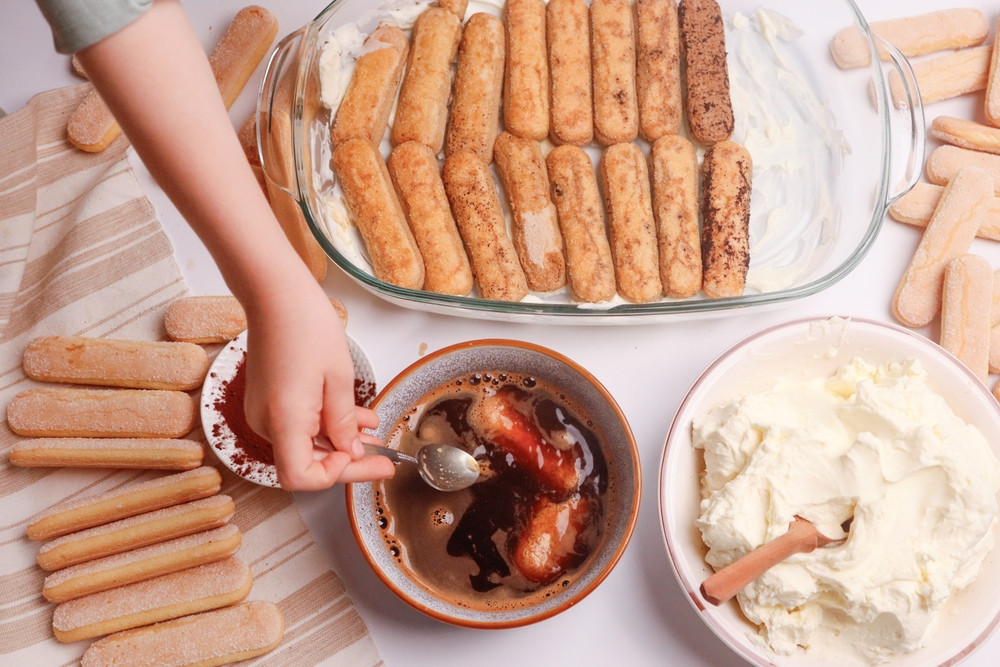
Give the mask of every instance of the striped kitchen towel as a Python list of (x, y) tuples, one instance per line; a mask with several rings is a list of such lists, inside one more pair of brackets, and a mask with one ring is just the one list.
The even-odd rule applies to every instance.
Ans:
[[(22, 109), (0, 119), (0, 297), (0, 409), (17, 394), (37, 384), (24, 376), (20, 358), (27, 343), (37, 335), (58, 334), (163, 340), (163, 317), (167, 304), (189, 292), (174, 258), (172, 247), (128, 163), (126, 139), (120, 138), (104, 152), (89, 155), (72, 147), (64, 140), (67, 117), (90, 88), (85, 84), (39, 94)], [(371, 636), (320, 547), (314, 542), (288, 493), (251, 484), (225, 472), (223, 492), (235, 498), (235, 522), (245, 534), (239, 555), (252, 566), (255, 578), (250, 598), (275, 601), (284, 613), (287, 631), (281, 645), (258, 664), (363, 666), (382, 664)], [(0, 432), (0, 664), (49, 665), (76, 664), (88, 643), (59, 644), (50, 629), (53, 607), (40, 594), (45, 573), (34, 564), (38, 545), (25, 537), (25, 525), (37, 512), (62, 499), (93, 494), (157, 475), (151, 472), (20, 468), (10, 466), (6, 454), (18, 439), (2, 420)], [(200, 428), (191, 437), (204, 441)]]

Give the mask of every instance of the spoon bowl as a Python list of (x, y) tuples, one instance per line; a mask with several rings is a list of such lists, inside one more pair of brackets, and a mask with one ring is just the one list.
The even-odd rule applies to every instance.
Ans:
[(432, 444), (422, 446), (415, 457), (387, 447), (366, 443), (364, 446), (366, 453), (385, 456), (397, 464), (404, 463), (416, 465), (422, 479), (433, 488), (446, 492), (461, 490), (477, 482), (480, 476), (480, 469), (478, 461), (468, 453), (456, 447), (446, 445)]

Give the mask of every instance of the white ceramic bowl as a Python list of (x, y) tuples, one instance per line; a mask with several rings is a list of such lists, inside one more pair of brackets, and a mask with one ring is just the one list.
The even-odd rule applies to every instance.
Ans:
[(390, 381), (371, 404), (381, 421), (375, 434), (386, 442), (402, 416), (411, 414), (415, 405), (430, 391), (476, 372), (503, 372), (526, 375), (562, 392), (604, 433), (601, 443), (608, 474), (604, 513), (604, 535), (597, 547), (578, 568), (567, 586), (554, 582), (528, 606), (485, 609), (453, 603), (429, 585), (420, 583), (399, 562), (398, 554), (392, 554), (379, 523), (376, 483), (356, 483), (347, 486), (347, 509), (351, 526), (362, 553), (379, 578), (403, 601), (433, 618), (459, 626), (494, 629), (521, 626), (546, 619), (580, 602), (605, 579), (619, 561), (628, 544), (635, 525), (640, 499), (641, 479), (638, 451), (626, 418), (609, 392), (590, 373), (559, 353), (530, 343), (511, 340), (487, 339), (459, 343), (425, 355)]
[[(217, 403), (224, 394), (227, 383), (231, 382), (247, 353), (247, 334), (245, 330), (221, 350), (213, 361), (202, 387), (200, 411), (202, 425), (207, 441), (219, 460), (234, 473), (250, 482), (274, 488), (280, 487), (275, 465), (257, 461), (243, 461), (237, 446), (237, 436)], [(356, 379), (355, 394), (359, 404), (372, 401), (376, 390), (376, 380), (370, 361), (361, 346), (348, 335), (349, 348), (354, 362), (354, 370)], [(242, 396), (240, 396), (240, 409), (242, 409)]]
[[(812, 378), (829, 374), (858, 355), (874, 364), (915, 357), (927, 371), (930, 387), (944, 397), (958, 416), (979, 429), (1000, 456), (1000, 406), (985, 387), (968, 369), (936, 344), (915, 333), (893, 325), (866, 320), (835, 318), (814, 318), (786, 322), (753, 334), (724, 353), (702, 374), (682, 402), (668, 434), (661, 463), (659, 507), (663, 533), (675, 575), (699, 616), (723, 642), (745, 659), (757, 665), (831, 666), (835, 663), (804, 651), (782, 657), (753, 642), (758, 630), (742, 614), (735, 599), (717, 608), (705, 601), (699, 593), (699, 586), (713, 571), (704, 559), (706, 550), (694, 522), (699, 515), (701, 457), (691, 444), (691, 421), (713, 407), (781, 379)], [(941, 616), (941, 625), (925, 648), (893, 660), (893, 666), (908, 667), (955, 664), (982, 644), (1000, 622), (1000, 541), (984, 562), (976, 581), (949, 600)]]

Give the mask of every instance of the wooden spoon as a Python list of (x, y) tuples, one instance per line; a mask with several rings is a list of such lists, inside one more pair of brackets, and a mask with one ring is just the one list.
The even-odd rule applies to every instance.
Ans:
[[(799, 516), (795, 516), (786, 533), (772, 541), (761, 546), (715, 573), (703, 582), (700, 588), (702, 596), (709, 602), (715, 605), (721, 604), (735, 595), (747, 585), (770, 568), (796, 553), (808, 553), (819, 547), (843, 544), (847, 538), (834, 539), (821, 535), (813, 523)], [(842, 526), (846, 533), (852, 519), (848, 519)]]

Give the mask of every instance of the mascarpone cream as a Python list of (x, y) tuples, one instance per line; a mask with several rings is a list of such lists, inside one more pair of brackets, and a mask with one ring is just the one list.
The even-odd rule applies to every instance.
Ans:
[(738, 601), (747, 618), (759, 626), (759, 640), (779, 654), (790, 654), (800, 647), (845, 662), (880, 663), (923, 646), (934, 631), (939, 614), (950, 596), (973, 581), (993, 544), (1000, 486), (1000, 465), (982, 433), (958, 417), (941, 396), (932, 390), (920, 362), (912, 360), (877, 367), (857, 358), (830, 377), (780, 384), (717, 407), (693, 421), (693, 443), (705, 453), (701, 514), (697, 524), (709, 549), (706, 559), (716, 570), (783, 534), (796, 514), (816, 523), (821, 533), (833, 538), (843, 537), (842, 522), (853, 516), (846, 543), (792, 556), (762, 575), (739, 594)]

